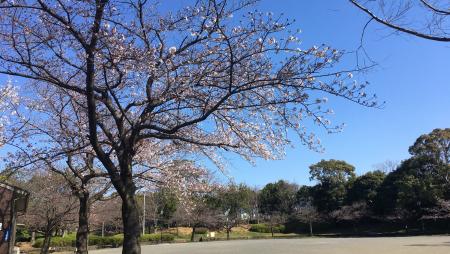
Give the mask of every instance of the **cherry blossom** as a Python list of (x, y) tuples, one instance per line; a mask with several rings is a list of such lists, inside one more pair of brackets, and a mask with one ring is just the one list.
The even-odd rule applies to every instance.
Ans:
[[(141, 253), (138, 241), (140, 231), (135, 194), (140, 184), (140, 178), (149, 180), (153, 178), (145, 175), (169, 153), (172, 161), (181, 156), (208, 158), (219, 166), (223, 165), (222, 154), (234, 153), (249, 161), (256, 158), (279, 159), (284, 156), (286, 146), (292, 145), (287, 132), (295, 132), (303, 144), (320, 151), (321, 147), (313, 132), (306, 129), (306, 122), (313, 122), (329, 132), (339, 131), (342, 125), (332, 126), (327, 118), (327, 110), (321, 99), (325, 93), (365, 106), (378, 106), (372, 96), (362, 96), (367, 84), (359, 82), (352, 86), (353, 78), (346, 74), (356, 70), (341, 69), (337, 64), (344, 54), (326, 45), (315, 46), (299, 51), (300, 40), (288, 38), (300, 38), (291, 20), (276, 15), (247, 10), (255, 3), (251, 0), (229, 5), (227, 1), (211, 0), (198, 1), (192, 6), (165, 14), (160, 14), (151, 1), (132, 0), (66, 1), (41, 0), (37, 1), (16, 0), (0, 3), (0, 39), (3, 43), (0, 52), (0, 73), (25, 78), (37, 85), (49, 88), (48, 98), (58, 95), (55, 99), (68, 102), (68, 117), (79, 116), (82, 120), (78, 126), (82, 131), (67, 130), (68, 137), (87, 138), (89, 148), (95, 156), (97, 163), (108, 175), (123, 202), (124, 253)], [(34, 154), (40, 155), (38, 145)], [(36, 101), (36, 109), (41, 105)]]
[(17, 88), (13, 86), (11, 79), (9, 79), (4, 86), (0, 86), (0, 147), (6, 142), (13, 137), (14, 133), (7, 133), (8, 128), (7, 127), (10, 123), (11, 117), (14, 113), (14, 109), (17, 105), (19, 101), (19, 97), (18, 95)]

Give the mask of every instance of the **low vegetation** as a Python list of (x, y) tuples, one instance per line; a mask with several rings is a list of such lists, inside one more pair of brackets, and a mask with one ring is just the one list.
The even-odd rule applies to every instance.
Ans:
[[(95, 235), (90, 235), (88, 241), (90, 246), (107, 247), (118, 247), (122, 245), (123, 241), (123, 234), (118, 234), (116, 235), (103, 237)], [(140, 241), (144, 243), (149, 243), (172, 242), (175, 240), (175, 236), (171, 234), (167, 233), (161, 234), (146, 234), (140, 237)], [(61, 237), (52, 237), (50, 245), (52, 247), (75, 247), (76, 235), (74, 234), (68, 234), (67, 236)], [(32, 246), (36, 248), (41, 248), (43, 244), (43, 238), (39, 239), (38, 238)]]
[(264, 224), (252, 224), (250, 227), (249, 231), (253, 232), (264, 233), (284, 233), (285, 231), (285, 227), (286, 226), (282, 225), (273, 226), (271, 229), (270, 225)]

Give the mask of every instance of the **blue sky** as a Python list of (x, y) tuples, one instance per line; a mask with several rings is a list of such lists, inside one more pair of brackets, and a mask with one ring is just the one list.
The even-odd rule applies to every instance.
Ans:
[[(327, 135), (319, 128), (311, 130), (319, 134), (326, 150), (324, 153), (317, 153), (309, 150), (294, 139), (295, 149), (288, 149), (286, 159), (279, 161), (260, 161), (254, 166), (233, 156), (229, 173), (236, 182), (244, 182), (253, 186), (262, 186), (269, 182), (283, 179), (301, 184), (309, 184), (308, 166), (322, 159), (338, 159), (345, 160), (355, 166), (359, 175), (373, 169), (375, 164), (388, 160), (395, 160), (399, 161), (408, 157), (408, 148), (419, 135), (429, 132), (435, 128), (450, 127), (450, 73), (448, 69), (450, 56), (450, 44), (433, 42), (404, 35), (391, 35), (392, 31), (374, 23), (369, 26), (364, 39), (367, 52), (379, 65), (360, 78), (368, 81), (372, 84), (370, 89), (378, 95), (386, 104), (383, 109), (366, 108), (341, 100), (330, 100), (330, 105), (336, 113), (333, 119), (337, 124), (342, 122), (347, 125), (342, 133)], [(358, 48), (361, 32), (368, 18), (345, 0), (262, 0), (258, 6), (259, 10), (285, 14), (286, 16), (298, 20), (295, 25), (303, 31), (301, 38), (305, 47), (324, 43), (336, 48), (351, 51)], [(191, 0), (169, 0), (168, 5), (183, 5)]]
[[(317, 129), (326, 150), (323, 154), (310, 151), (296, 141), (296, 148), (287, 150), (287, 157), (281, 161), (258, 161), (255, 167), (243, 161), (234, 160), (229, 171), (236, 181), (258, 186), (280, 179), (294, 181), (300, 184), (309, 184), (308, 166), (322, 159), (342, 159), (354, 165), (358, 175), (373, 169), (375, 164), (388, 160), (402, 160), (408, 157), (408, 148), (419, 135), (429, 132), (435, 128), (450, 127), (450, 74), (448, 70), (450, 55), (450, 44), (433, 42), (404, 35), (391, 35), (392, 31), (372, 22), (366, 33), (364, 46), (371, 57), (377, 62), (378, 66), (360, 78), (371, 82), (371, 88), (386, 104), (383, 109), (364, 108), (345, 101), (332, 101), (335, 113), (334, 122), (343, 122), (347, 125), (342, 133), (327, 135)], [(305, 47), (325, 43), (337, 48), (352, 51), (358, 47), (362, 29), (367, 20), (366, 16), (344, 0), (331, 1), (327, 0), (285, 0), (281, 1), (263, 0), (259, 5), (260, 10), (284, 14), (288, 17), (297, 19), (296, 25), (303, 30), (301, 38)]]

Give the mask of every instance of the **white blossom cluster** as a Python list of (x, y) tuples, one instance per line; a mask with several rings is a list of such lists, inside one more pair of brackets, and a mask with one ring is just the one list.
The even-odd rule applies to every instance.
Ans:
[(13, 86), (12, 81), (9, 79), (5, 85), (0, 88), (0, 148), (8, 138), (8, 134), (4, 132), (9, 123), (10, 125), (10, 117), (14, 114), (15, 110), (14, 111), (15, 106), (19, 103), (19, 99), (17, 91), (17, 88)]

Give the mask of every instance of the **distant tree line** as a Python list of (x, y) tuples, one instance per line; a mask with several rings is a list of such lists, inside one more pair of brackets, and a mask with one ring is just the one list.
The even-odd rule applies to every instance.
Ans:
[[(450, 129), (434, 129), (431, 133), (420, 136), (409, 149), (411, 157), (396, 165), (391, 162), (386, 163), (376, 170), (357, 176), (353, 165), (341, 160), (322, 160), (309, 167), (310, 179), (316, 184), (311, 186), (302, 186), (282, 180), (273, 183), (269, 183), (260, 189), (250, 187), (244, 184), (209, 184), (209, 188), (190, 192), (188, 196), (179, 197), (173, 189), (166, 187), (155, 188), (151, 191), (142, 192), (137, 197), (138, 208), (144, 233), (153, 233), (172, 227), (192, 227), (191, 240), (195, 240), (195, 233), (206, 229), (226, 232), (228, 238), (233, 227), (244, 224), (264, 224), (271, 234), (281, 231), (314, 234), (324, 232), (358, 234), (379, 232), (416, 233), (436, 231), (449, 232), (450, 226)], [(50, 171), (34, 175), (24, 182), (17, 182), (32, 191), (29, 213), (20, 219), (32, 231), (42, 233), (46, 238), (45, 244), (48, 249), (51, 236), (76, 230), (78, 205), (73, 191), (66, 184), (61, 175)], [(103, 235), (109, 235), (122, 232), (121, 211), (121, 199), (112, 192), (90, 201), (89, 224), (92, 232)]]
[(226, 230), (229, 234), (231, 228), (239, 224), (264, 223), (272, 230), (278, 225), (285, 225), (287, 231), (306, 232), (313, 234), (313, 224), (319, 225), (319, 230), (343, 232), (358, 234), (385, 230), (388, 225), (389, 232), (420, 233), (419, 231), (441, 230), (448, 231), (450, 223), (450, 129), (435, 129), (431, 133), (420, 136), (409, 149), (411, 157), (397, 164), (390, 161), (377, 166), (379, 169), (357, 176), (353, 165), (341, 160), (322, 160), (309, 167), (310, 179), (316, 184), (312, 186), (302, 186), (282, 180), (265, 185), (262, 189), (251, 188), (243, 184), (237, 185), (216, 186), (209, 192), (196, 198), (198, 212), (190, 220), (185, 218), (185, 213), (179, 211), (176, 199), (168, 199), (158, 205), (167, 207), (164, 212), (155, 209), (160, 215), (160, 223), (176, 222), (180, 225), (192, 225), (196, 227), (206, 227)]

